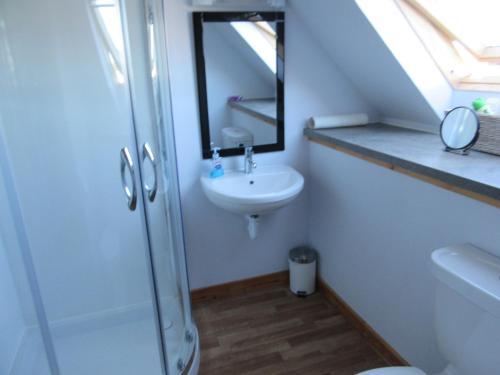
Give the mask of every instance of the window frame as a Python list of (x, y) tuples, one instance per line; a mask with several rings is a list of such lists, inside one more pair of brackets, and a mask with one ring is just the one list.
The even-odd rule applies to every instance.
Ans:
[[(500, 64), (496, 68), (493, 64), (491, 68), (499, 71), (491, 75), (477, 71), (471, 68), (460, 53), (469, 54), (474, 63), (491, 64), (500, 63), (500, 50), (500, 46), (491, 46), (484, 49), (482, 54), (468, 45), (417, 0), (394, 0), (401, 12), (440, 70), (454, 88), (459, 90), (488, 91), (500, 92)], [(436, 38), (431, 42), (430, 37)]]

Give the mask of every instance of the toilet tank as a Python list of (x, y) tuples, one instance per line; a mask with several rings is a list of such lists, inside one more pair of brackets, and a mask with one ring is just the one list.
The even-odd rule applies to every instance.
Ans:
[(249, 131), (247, 129), (235, 126), (227, 127), (222, 129), (222, 133), (223, 145), (224, 148), (240, 148), (244, 147), (253, 146), (254, 140), (253, 134)]
[(500, 259), (486, 253), (469, 244), (463, 244), (435, 250), (432, 254), (432, 270), (438, 281), (435, 306), (435, 326), (439, 348), (449, 363), (448, 372), (460, 375), (493, 375), (500, 374)]

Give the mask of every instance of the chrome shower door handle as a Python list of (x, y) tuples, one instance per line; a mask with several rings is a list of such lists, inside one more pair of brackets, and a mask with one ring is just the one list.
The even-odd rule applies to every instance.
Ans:
[[(127, 200), (127, 204), (130, 210), (133, 211), (136, 209), (137, 203), (137, 195), (136, 182), (134, 168), (133, 160), (131, 155), (127, 147), (123, 147), (120, 152), (120, 167), (122, 186)], [(132, 187), (129, 187), (126, 176), (126, 169), (129, 172), (131, 181)]]
[(147, 142), (143, 144), (142, 160), (143, 164), (146, 159), (150, 161), (153, 171), (153, 179), (152, 186), (149, 186), (144, 179), (144, 188), (147, 193), (148, 198), (150, 202), (153, 202), (156, 196), (158, 183), (157, 180), (157, 169), (156, 160), (153, 152), (150, 145)]

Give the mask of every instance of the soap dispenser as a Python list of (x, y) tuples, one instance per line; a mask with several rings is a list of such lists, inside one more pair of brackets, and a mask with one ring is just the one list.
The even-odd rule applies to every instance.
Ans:
[(210, 178), (216, 178), (220, 177), (224, 175), (224, 170), (222, 164), (222, 159), (219, 154), (219, 152), (221, 148), (219, 147), (212, 147), (212, 167), (210, 171)]

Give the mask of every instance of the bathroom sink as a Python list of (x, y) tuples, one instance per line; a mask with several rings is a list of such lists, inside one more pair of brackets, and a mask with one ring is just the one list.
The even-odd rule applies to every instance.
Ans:
[(247, 174), (239, 170), (232, 170), (226, 171), (224, 176), (217, 178), (201, 177), (201, 181), (203, 189), (209, 200), (217, 206), (234, 213), (250, 215), (258, 215), (269, 212), (284, 206), (296, 198), (303, 188), (304, 182), (303, 176), (293, 168), (286, 166), (260, 166), (251, 173)]

